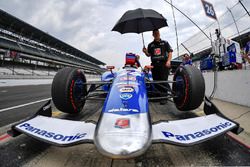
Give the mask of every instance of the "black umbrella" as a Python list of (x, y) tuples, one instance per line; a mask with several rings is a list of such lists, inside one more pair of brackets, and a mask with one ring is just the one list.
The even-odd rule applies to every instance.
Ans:
[(121, 33), (121, 34), (128, 33), (142, 33), (143, 44), (144, 46), (144, 43), (143, 32), (150, 31), (155, 30), (153, 29), (158, 29), (163, 27), (168, 26), (167, 21), (162, 15), (155, 11), (151, 9), (145, 9), (137, 8), (139, 9), (131, 10), (130, 10), (123, 14), (123, 15), (116, 24), (113, 28), (112, 31), (117, 31)]

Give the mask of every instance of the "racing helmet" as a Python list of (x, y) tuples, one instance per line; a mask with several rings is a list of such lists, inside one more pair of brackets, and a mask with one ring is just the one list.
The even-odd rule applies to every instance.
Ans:
[(132, 53), (126, 53), (125, 62), (125, 66), (129, 66), (127, 65), (131, 66), (134, 66), (136, 63), (136, 55)]

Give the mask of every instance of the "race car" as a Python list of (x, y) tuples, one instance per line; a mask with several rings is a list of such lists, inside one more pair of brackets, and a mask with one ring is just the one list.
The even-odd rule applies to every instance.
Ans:
[[(13, 125), (11, 129), (8, 133), (14, 137), (23, 133), (36, 139), (58, 146), (70, 146), (83, 143), (93, 143), (100, 153), (111, 158), (126, 159), (136, 157), (141, 155), (149, 148), (152, 143), (165, 143), (183, 146), (191, 146), (205, 141), (227, 132), (231, 131), (237, 134), (243, 130), (238, 123), (225, 117), (207, 97), (204, 98), (205, 86), (204, 80), (200, 71), (191, 65), (179, 66), (176, 70), (172, 81), (154, 81), (149, 73), (152, 66), (148, 66), (143, 69), (138, 67), (138, 61), (136, 55), (127, 53), (125, 66), (116, 72), (113, 72), (113, 67), (108, 67), (109, 71), (105, 72), (102, 76), (100, 81), (93, 81), (87, 82), (84, 72), (82, 70), (68, 67), (60, 70), (54, 77), (52, 85), (52, 99), (55, 105), (60, 111), (70, 114), (77, 114), (84, 111), (84, 105), (87, 100), (97, 100), (104, 99), (104, 104), (100, 116), (97, 122), (89, 121), (75, 121), (56, 118), (52, 118), (51, 101), (49, 101), (33, 116), (17, 124)], [(184, 112), (196, 109), (204, 100), (204, 111), (206, 116), (197, 117), (188, 119), (170, 121), (164, 120), (157, 122), (151, 122), (149, 107), (149, 102), (163, 99), (167, 99), (173, 102), (178, 109)], [(165, 93), (156, 89), (160, 87), (164, 88)], [(172, 88), (168, 85), (172, 84)]]

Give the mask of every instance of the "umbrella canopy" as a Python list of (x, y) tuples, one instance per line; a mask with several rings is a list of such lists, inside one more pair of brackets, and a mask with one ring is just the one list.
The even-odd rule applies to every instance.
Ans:
[(113, 28), (112, 31), (117, 31), (121, 33), (121, 34), (128, 33), (142, 33), (147, 31), (151, 31), (155, 29), (158, 29), (163, 27), (168, 26), (167, 21), (162, 15), (155, 11), (151, 9), (145, 9), (137, 8), (139, 9), (131, 10), (127, 11), (120, 19)]

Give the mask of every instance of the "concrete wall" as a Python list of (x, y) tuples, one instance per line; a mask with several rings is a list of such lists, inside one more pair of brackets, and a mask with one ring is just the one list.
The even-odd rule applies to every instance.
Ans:
[(55, 77), (53, 76), (41, 76), (33, 75), (35, 76), (29, 75), (0, 75), (0, 80), (3, 79), (52, 79)]
[[(250, 70), (236, 70), (232, 71), (224, 71), (218, 72), (217, 87), (217, 89), (214, 97), (221, 100), (230, 102), (250, 107)], [(213, 89), (214, 83), (214, 73), (212, 72), (206, 72), (208, 73), (203, 73), (206, 85), (206, 94), (208, 97), (211, 93)]]
[[(1, 75), (0, 73), (0, 80), (3, 79), (52, 79), (55, 77), (53, 76), (49, 76), (43, 75), (45, 76), (33, 75)], [(96, 74), (85, 74), (87, 79), (94, 80), (92, 79), (98, 80), (96, 79), (100, 80), (101, 76)]]

